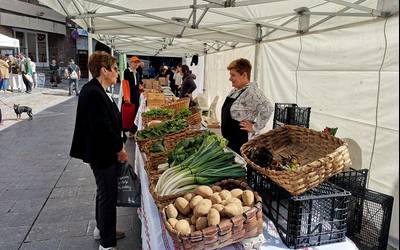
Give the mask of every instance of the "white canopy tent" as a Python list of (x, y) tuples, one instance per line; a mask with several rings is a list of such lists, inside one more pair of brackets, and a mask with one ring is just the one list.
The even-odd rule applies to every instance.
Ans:
[[(369, 188), (395, 197), (389, 242), (398, 249), (399, 239), (399, 169), (399, 37), (398, 0), (225, 0), (182, 0), (156, 1), (116, 0), (39, 0), (43, 3), (67, 16), (91, 32), (90, 36), (100, 40), (121, 52), (139, 55), (182, 56), (201, 55), (196, 71), (199, 75), (204, 67), (202, 88), (209, 101), (217, 95), (223, 100), (231, 87), (226, 66), (234, 59), (241, 57), (249, 59), (254, 65), (253, 78), (273, 102), (290, 102), (312, 107), (310, 127), (321, 131), (325, 126), (339, 127), (337, 136), (354, 140), (361, 149), (362, 168), (370, 169)], [(219, 112), (223, 102), (219, 102), (216, 108)], [(266, 130), (271, 129), (272, 125), (268, 123)]]
[(0, 34), (0, 48), (19, 48), (19, 40), (17, 39), (12, 38), (2, 34)]

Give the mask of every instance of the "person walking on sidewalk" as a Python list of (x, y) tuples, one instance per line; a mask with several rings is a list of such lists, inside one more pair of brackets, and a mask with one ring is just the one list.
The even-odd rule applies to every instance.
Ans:
[(108, 250), (116, 249), (116, 240), (125, 236), (123, 232), (116, 230), (117, 181), (118, 170), (119, 162), (126, 162), (128, 157), (124, 144), (126, 139), (122, 134), (122, 120), (121, 115), (117, 106), (113, 99), (107, 95), (106, 90), (109, 86), (116, 84), (118, 73), (118, 69), (115, 58), (103, 51), (97, 51), (90, 56), (89, 61), (89, 69), (93, 79), (83, 86), (82, 90), (79, 96), (76, 117), (75, 127), (70, 154), (71, 157), (81, 159), (85, 162), (90, 164), (95, 178), (97, 187), (96, 204), (96, 220), (97, 226), (94, 232), (95, 239), (100, 239), (100, 243), (99, 250), (110, 249)]
[(9, 68), (8, 59), (5, 57), (1, 55), (0, 56), (0, 92), (2, 89), (5, 94), (8, 87), (8, 82), (10, 74), (9, 73)]
[(25, 58), (24, 54), (20, 53), (22, 54), (19, 54), (20, 62), (20, 68), (22, 76), (22, 79), (25, 85), (26, 89), (26, 93), (30, 94), (32, 90), (32, 81), (33, 83), (32, 76), (32, 70), (30, 62), (31, 61), (29, 58)]
[(69, 95), (70, 97), (72, 93), (74, 89), (77, 97), (79, 94), (79, 81), (81, 74), (81, 72), (79, 66), (76, 65), (73, 59), (71, 59), (70, 62), (69, 66), (67, 69), (67, 77), (69, 80)]

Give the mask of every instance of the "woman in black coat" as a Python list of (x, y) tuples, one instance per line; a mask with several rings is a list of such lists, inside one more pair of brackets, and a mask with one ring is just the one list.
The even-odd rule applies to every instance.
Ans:
[(90, 164), (96, 180), (97, 189), (96, 202), (96, 218), (97, 226), (94, 233), (95, 238), (100, 240), (100, 244), (99, 249), (111, 249), (116, 246), (116, 238), (124, 237), (122, 233), (116, 231), (117, 178), (118, 166), (118, 162), (123, 162), (129, 160), (124, 145), (124, 139), (122, 135), (122, 125), (121, 116), (117, 106), (111, 97), (107, 96), (106, 89), (116, 83), (118, 74), (116, 59), (107, 53), (98, 51), (91, 55), (89, 59), (89, 70), (94, 78), (82, 87), (79, 97), (76, 117), (76, 121), (70, 156), (81, 159), (85, 162)]

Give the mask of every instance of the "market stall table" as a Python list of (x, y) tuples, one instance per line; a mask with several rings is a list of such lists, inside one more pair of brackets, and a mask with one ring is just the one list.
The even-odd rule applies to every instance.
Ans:
[[(140, 178), (142, 195), (141, 200), (142, 204), (140, 209), (137, 210), (142, 223), (141, 229), (142, 235), (142, 249), (153, 249), (157, 250), (164, 249), (175, 249), (173, 242), (166, 229), (162, 221), (161, 216), (153, 198), (150, 193), (148, 176), (144, 168), (145, 156), (139, 149), (139, 148), (136, 144), (135, 161), (134, 159), (135, 171)], [(251, 246), (258, 247), (263, 250), (267, 250), (288, 249), (281, 239), (272, 221), (265, 216), (264, 217), (264, 226), (263, 235), (234, 244), (223, 248), (225, 250), (232, 249), (251, 249)], [(347, 238), (344, 242), (330, 244), (314, 247), (303, 248), (305, 249), (326, 250), (335, 250), (339, 249), (348, 250), (353, 250), (358, 249), (352, 241)], [(135, 123), (141, 130), (141, 113), (146, 110), (144, 97), (142, 95), (141, 104)]]

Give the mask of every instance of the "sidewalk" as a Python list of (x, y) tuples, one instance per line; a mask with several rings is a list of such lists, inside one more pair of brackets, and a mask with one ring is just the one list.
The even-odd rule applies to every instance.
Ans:
[[(5, 250), (30, 249), (53, 250), (81, 249), (86, 250), (98, 250), (98, 244), (93, 240), (95, 192), (96, 187), (93, 175), (89, 166), (81, 161), (69, 158), (69, 151), (74, 127), (77, 98), (67, 96), (67, 89), (35, 89), (30, 96), (24, 93), (14, 94), (1, 94), (0, 99), (9, 105), (19, 100), (24, 101), (19, 104), (31, 106), (34, 112), (34, 117), (32, 121), (28, 121), (24, 113), (22, 121), (16, 122), (13, 110), (9, 111), (7, 107), (1, 106), (4, 122), (0, 128), (0, 249)], [(132, 250), (141, 249), (141, 242), (140, 221), (137, 216), (136, 209), (130, 208), (118, 208), (118, 228), (126, 231), (127, 237), (117, 242), (119, 250)], [(133, 157), (132, 152), (132, 142), (129, 142), (129, 157)]]
[[(36, 114), (42, 111), (47, 108), (55, 105), (65, 101), (73, 97), (68, 96), (68, 85), (65, 83), (60, 83), (57, 88), (44, 87), (32, 89), (32, 94), (27, 94), (24, 92), (5, 92), (7, 93), (0, 92), (0, 108), (2, 112), (2, 123), (0, 123), (0, 131), (12, 125), (23, 121), (29, 119), (25, 112), (21, 115), (21, 120), (17, 121), (17, 117), (13, 109), (13, 104), (19, 104), (22, 106), (26, 106), (31, 107), (33, 111), (33, 116), (35, 120), (35, 114)], [(86, 82), (86, 78), (84, 82), (82, 79), (82, 83)]]

